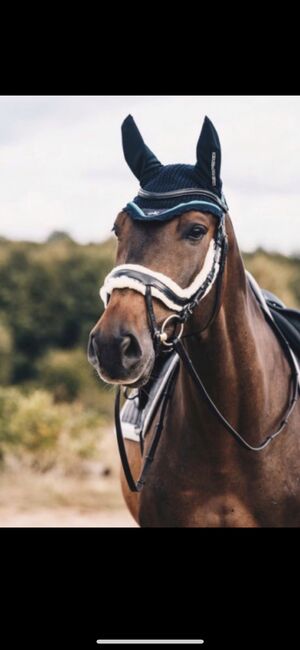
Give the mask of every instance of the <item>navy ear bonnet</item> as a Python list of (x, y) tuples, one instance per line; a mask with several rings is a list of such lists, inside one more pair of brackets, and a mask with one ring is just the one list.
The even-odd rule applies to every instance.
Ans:
[(129, 115), (122, 124), (122, 137), (124, 156), (130, 168), (140, 182), (139, 194), (123, 209), (135, 220), (148, 221), (165, 221), (190, 210), (213, 213), (216, 217), (222, 218), (228, 209), (225, 198), (222, 192), (222, 182), (220, 177), (221, 159), (221, 149), (218, 135), (211, 121), (206, 116), (204, 121), (197, 145), (197, 159), (195, 165), (180, 164), (168, 165), (162, 165), (145, 143), (131, 115)]

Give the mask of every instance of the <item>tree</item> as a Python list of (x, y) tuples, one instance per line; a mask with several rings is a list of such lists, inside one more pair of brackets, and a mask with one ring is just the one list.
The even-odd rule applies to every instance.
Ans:
[(68, 241), (73, 243), (74, 241), (72, 238), (67, 232), (55, 230), (51, 233), (50, 234), (46, 240), (47, 243), (50, 243), (60, 241)]

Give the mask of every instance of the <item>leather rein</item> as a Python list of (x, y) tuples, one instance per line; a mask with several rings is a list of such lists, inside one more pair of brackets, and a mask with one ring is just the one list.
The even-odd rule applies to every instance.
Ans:
[[(202, 332), (210, 326), (216, 317), (221, 306), (221, 287), (228, 246), (227, 237), (223, 218), (219, 224), (215, 241), (215, 253), (214, 264), (201, 286), (179, 313), (171, 314), (159, 329), (157, 324), (153, 307), (153, 286), (157, 286), (157, 279), (148, 274), (138, 280), (144, 284), (145, 289), (144, 293), (149, 324), (156, 356), (160, 354), (164, 345), (177, 353), (184, 367), (193, 380), (201, 395), (211, 411), (223, 426), (245, 449), (255, 452), (265, 449), (285, 428), (294, 409), (299, 396), (299, 370), (293, 353), (286, 339), (270, 315), (262, 308), (263, 314), (276, 335), (288, 359), (292, 372), (292, 382), (289, 403), (285, 414), (277, 430), (268, 436), (257, 446), (250, 445), (245, 439), (224, 417), (208, 393), (183, 344), (181, 339), (194, 334), (182, 336), (185, 322), (190, 318), (198, 304), (208, 291), (214, 280), (215, 275), (215, 264), (218, 263), (218, 272), (216, 278), (216, 286), (214, 306), (210, 318), (201, 331)], [(132, 492), (140, 492), (144, 486), (150, 468), (154, 458), (163, 429), (165, 415), (177, 375), (178, 367), (171, 375), (164, 390), (162, 404), (159, 417), (152, 440), (144, 460), (141, 472), (137, 481), (133, 478), (128, 459), (123, 436), (120, 413), (121, 388), (117, 387), (115, 402), (115, 427), (120, 456), (124, 472), (129, 488)], [(170, 338), (165, 331), (172, 321), (180, 326), (179, 332)], [(143, 454), (143, 443), (141, 439), (141, 450)], [(133, 275), (137, 278), (137, 271)], [(127, 276), (131, 275), (127, 270)]]

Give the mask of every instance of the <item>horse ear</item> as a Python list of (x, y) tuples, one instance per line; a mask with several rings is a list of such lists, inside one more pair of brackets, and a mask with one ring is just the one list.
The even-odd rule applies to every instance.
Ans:
[(131, 115), (127, 116), (122, 125), (122, 138), (123, 150), (126, 161), (132, 171), (141, 183), (141, 184), (146, 182), (155, 175), (162, 168), (162, 164), (158, 160), (145, 143)]
[(195, 167), (201, 182), (205, 187), (210, 187), (213, 191), (221, 192), (222, 182), (220, 177), (221, 165), (221, 147), (219, 138), (216, 130), (214, 126), (206, 115), (202, 128), (197, 145), (197, 161)]

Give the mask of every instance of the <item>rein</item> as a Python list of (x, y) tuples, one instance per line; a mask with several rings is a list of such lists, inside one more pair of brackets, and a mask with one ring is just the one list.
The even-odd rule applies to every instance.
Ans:
[[(201, 395), (211, 411), (228, 432), (246, 449), (255, 452), (265, 449), (285, 428), (294, 409), (299, 396), (299, 370), (293, 353), (286, 339), (270, 315), (262, 308), (265, 318), (275, 333), (288, 359), (292, 372), (292, 383), (289, 403), (285, 414), (277, 430), (268, 436), (257, 446), (250, 445), (245, 439), (226, 419), (219, 410), (207, 391), (188, 354), (184, 347), (181, 339), (194, 334), (182, 336), (185, 323), (191, 316), (198, 303), (207, 295), (216, 279), (216, 288), (214, 305), (211, 316), (201, 332), (211, 325), (218, 313), (221, 306), (221, 287), (228, 246), (224, 223), (221, 218), (216, 235), (213, 262), (208, 273), (196, 290), (185, 303), (182, 308), (182, 296), (178, 297), (174, 291), (173, 282), (161, 274), (152, 275), (146, 268), (147, 273), (140, 273), (131, 265), (124, 265), (113, 270), (106, 280), (100, 294), (106, 304), (113, 288), (129, 287), (141, 292), (145, 296), (146, 308), (156, 356), (161, 352), (163, 345), (176, 352), (180, 358), (184, 367), (193, 380)], [(177, 375), (177, 371), (172, 373), (165, 388), (159, 419), (148, 451), (145, 457), (140, 476), (136, 482), (133, 478), (129, 464), (124, 441), (120, 416), (120, 405), (121, 389), (117, 388), (115, 403), (115, 417), (116, 433), (120, 456), (125, 476), (130, 490), (134, 492), (140, 492), (143, 488), (163, 430), (164, 420), (168, 404), (170, 399)], [(153, 307), (153, 297), (157, 297), (167, 305), (171, 299), (179, 313), (172, 313), (159, 328), (157, 324)], [(180, 325), (179, 333), (170, 339), (165, 331), (172, 319)], [(123, 283), (125, 278), (134, 278), (135, 286)], [(157, 278), (158, 275), (162, 277), (164, 281)], [(120, 286), (120, 277), (122, 281)]]
[(160, 415), (150, 447), (144, 461), (143, 467), (138, 480), (134, 480), (129, 464), (125, 446), (120, 417), (120, 399), (121, 391), (119, 385), (117, 388), (115, 402), (115, 418), (116, 432), (119, 451), (124, 473), (130, 490), (134, 492), (140, 492), (144, 486), (152, 461), (153, 462), (155, 454), (161, 435), (163, 429), (164, 419), (168, 403), (171, 396), (171, 391), (177, 372), (171, 374), (163, 394), (163, 401)]
[(294, 409), (299, 396), (298, 385), (298, 371), (289, 345), (274, 322), (270, 319), (269, 323), (276, 333), (282, 346), (285, 350), (292, 370), (292, 381), (291, 396), (288, 408), (283, 419), (280, 424), (278, 429), (273, 433), (267, 436), (259, 445), (255, 446), (250, 445), (242, 436), (239, 432), (235, 430), (222, 414), (217, 407), (208, 393), (199, 375), (195, 369), (191, 360), (180, 340), (174, 339), (173, 344), (173, 348), (178, 354), (182, 361), (185, 368), (192, 378), (199, 389), (202, 396), (212, 412), (231, 435), (245, 448), (251, 451), (257, 452), (266, 448), (274, 438), (278, 436), (285, 428)]

